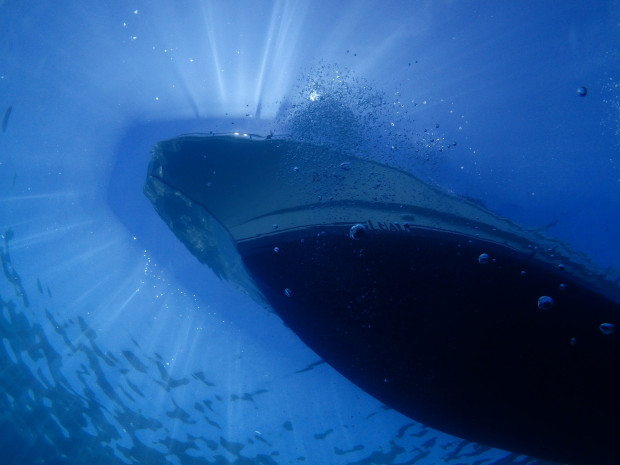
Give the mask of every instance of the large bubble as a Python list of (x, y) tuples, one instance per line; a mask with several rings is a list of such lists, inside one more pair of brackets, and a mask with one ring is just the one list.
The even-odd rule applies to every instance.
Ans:
[(554, 305), (554, 301), (551, 297), (547, 296), (540, 296), (538, 300), (538, 308), (542, 310), (550, 310)]
[(361, 224), (356, 224), (350, 228), (349, 235), (351, 239), (359, 239), (365, 234), (366, 230), (365, 226)]

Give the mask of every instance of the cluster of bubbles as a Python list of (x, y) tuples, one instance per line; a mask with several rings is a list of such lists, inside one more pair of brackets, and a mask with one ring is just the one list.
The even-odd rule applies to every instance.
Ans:
[(605, 105), (608, 111), (604, 113), (604, 117), (603, 124), (614, 133), (615, 136), (620, 136), (620, 80), (618, 70), (619, 69), (607, 71), (601, 91), (602, 101)]
[(437, 160), (444, 149), (452, 147), (455, 143), (445, 144), (439, 130), (439, 124), (434, 123), (428, 127), (419, 127), (414, 122), (413, 113), (418, 104), (408, 95), (406, 99), (397, 92), (391, 95), (377, 88), (367, 80), (347, 69), (334, 64), (321, 62), (302, 75), (296, 87), (282, 103), (276, 119), (277, 132), (288, 135), (299, 141), (339, 148), (341, 152), (360, 157), (371, 157), (375, 160), (408, 169)]

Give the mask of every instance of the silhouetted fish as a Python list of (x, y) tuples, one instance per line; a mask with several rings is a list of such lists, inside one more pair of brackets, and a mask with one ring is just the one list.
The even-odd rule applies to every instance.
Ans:
[(12, 111), (12, 106), (8, 106), (3, 116), (1, 125), (3, 134), (5, 131), (6, 133), (6, 131), (8, 124), (9, 119)]

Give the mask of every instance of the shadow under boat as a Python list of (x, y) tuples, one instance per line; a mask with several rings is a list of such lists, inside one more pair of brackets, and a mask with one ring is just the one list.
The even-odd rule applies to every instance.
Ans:
[(583, 256), (535, 231), (529, 231), (471, 201), (444, 193), (408, 173), (379, 163), (292, 140), (244, 136), (192, 134), (156, 143), (144, 190), (157, 211), (186, 247), (215, 273), (271, 307), (306, 344), (344, 376), (388, 406), (429, 426), (470, 440), (537, 457), (572, 464), (620, 464), (616, 442), (620, 434), (620, 335), (614, 329), (619, 312), (620, 289)]

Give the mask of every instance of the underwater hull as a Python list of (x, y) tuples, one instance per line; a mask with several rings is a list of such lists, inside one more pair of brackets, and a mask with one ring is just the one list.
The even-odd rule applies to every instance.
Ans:
[[(620, 430), (618, 423), (620, 416), (618, 372), (612, 367), (620, 367), (617, 342), (600, 334), (599, 323), (615, 317), (611, 303), (528, 256), (494, 244), (455, 234), (424, 230), (400, 231), (381, 229), (368, 220), (366, 233), (358, 240), (350, 240), (348, 227), (318, 228), (245, 242), (238, 247), (243, 260), (272, 307), (295, 333), (333, 367), (370, 394), (401, 413), (440, 430), (489, 445), (567, 463), (617, 463), (620, 456), (615, 446)], [(555, 297), (555, 310), (539, 310), (538, 298), (559, 288), (562, 283), (567, 288)], [(497, 260), (483, 265), (477, 261), (482, 250)]]
[[(444, 195), (405, 173), (375, 163), (285, 141), (249, 141), (232, 138), (187, 136), (157, 145), (144, 190), (164, 220), (195, 255), (219, 275), (272, 306), (287, 326), (332, 367), (389, 407), (437, 429), (492, 446), (570, 464), (620, 464), (620, 453), (614, 445), (620, 434), (620, 344), (616, 333), (601, 330), (601, 324), (614, 322), (619, 308), (611, 285), (595, 274), (582, 257), (534, 233), (528, 232), (470, 202)], [(301, 178), (299, 161), (315, 164)], [(367, 185), (355, 181), (374, 175)]]

